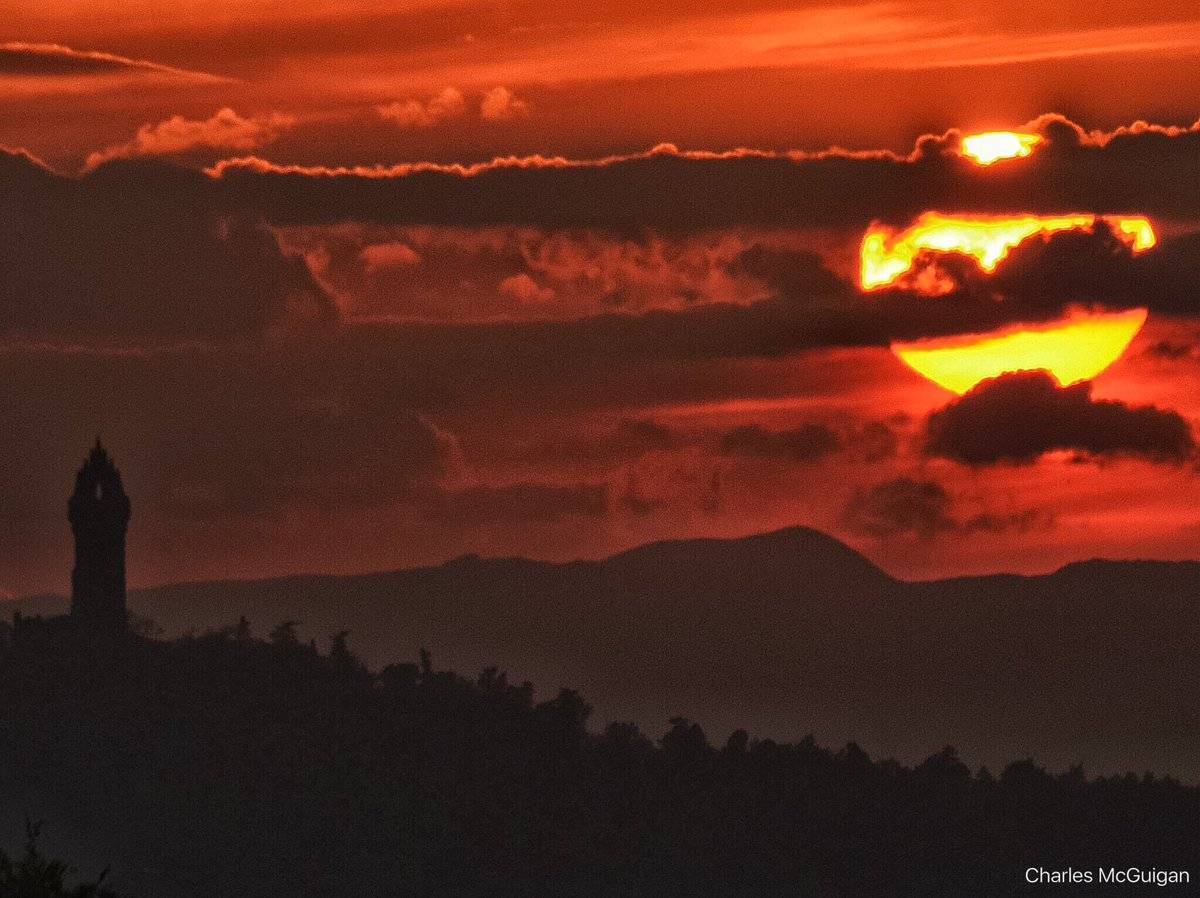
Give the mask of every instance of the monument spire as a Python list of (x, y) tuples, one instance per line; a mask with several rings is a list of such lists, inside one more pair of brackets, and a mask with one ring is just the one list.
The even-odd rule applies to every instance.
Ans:
[(75, 541), (75, 564), (72, 576), (71, 617), (98, 629), (121, 631), (127, 626), (125, 559), (126, 532), (131, 511), (130, 502), (124, 491), (120, 475), (97, 436), (95, 444), (76, 476), (75, 488), (68, 505), (69, 517)]

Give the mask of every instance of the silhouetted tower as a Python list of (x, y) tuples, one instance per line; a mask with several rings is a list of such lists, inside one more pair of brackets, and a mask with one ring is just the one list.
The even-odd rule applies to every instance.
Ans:
[(127, 624), (125, 558), (125, 538), (131, 511), (130, 502), (123, 489), (120, 475), (98, 439), (77, 475), (75, 489), (69, 501), (69, 515), (75, 542), (75, 564), (72, 576), (71, 617), (98, 629), (123, 630)]

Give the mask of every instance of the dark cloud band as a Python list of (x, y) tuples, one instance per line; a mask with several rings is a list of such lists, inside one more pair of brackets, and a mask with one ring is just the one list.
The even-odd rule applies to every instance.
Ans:
[(959, 154), (959, 131), (923, 138), (908, 157), (882, 152), (782, 153), (743, 149), (720, 153), (683, 151), (669, 145), (641, 154), (586, 161), (541, 157), (509, 158), (470, 166), (423, 164), (370, 168), (333, 168), (279, 165), (255, 158), (226, 161), (209, 170), (227, 203), (247, 205), (279, 225), (358, 221), (454, 225), (523, 224), (552, 228), (595, 228), (628, 231), (692, 232), (747, 224), (796, 228), (860, 227), (875, 219), (905, 222), (928, 209), (986, 213), (1109, 212), (1192, 219), (1200, 217), (1200, 182), (1193, 176), (1200, 164), (1200, 130), (1139, 126), (1094, 136), (1059, 116), (1045, 116), (1034, 124), (1046, 139), (1031, 157), (983, 169)]

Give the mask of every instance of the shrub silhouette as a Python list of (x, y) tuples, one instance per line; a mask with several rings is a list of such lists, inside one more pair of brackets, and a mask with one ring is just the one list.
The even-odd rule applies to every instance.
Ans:
[(94, 882), (78, 884), (72, 887), (66, 886), (66, 880), (73, 871), (65, 862), (44, 857), (36, 847), (41, 825), (27, 822), (24, 854), (16, 861), (0, 848), (0, 898), (117, 898), (116, 893), (100, 886), (107, 873)]

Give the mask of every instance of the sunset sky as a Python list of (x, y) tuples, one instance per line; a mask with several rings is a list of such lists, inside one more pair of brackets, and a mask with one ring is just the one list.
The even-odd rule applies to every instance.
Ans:
[[(1200, 107), (1190, 105), (1200, 69), (1200, 15), (1175, 2), (730, 2), (715, 11), (693, 3), (314, 0), (35, 0), (6, 11), (0, 43), (0, 469), (0, 596), (67, 587), (71, 559), (65, 503), (75, 469), (98, 432), (117, 461), (132, 499), (129, 582), (390, 569), (472, 553), (558, 559), (597, 557), (654, 539), (735, 535), (802, 523), (836, 535), (897, 576), (923, 578), (996, 571), (1040, 572), (1083, 557), (1200, 558)], [(1026, 135), (1021, 155), (984, 165), (964, 153), (963, 136), (994, 130)], [(867, 235), (892, 273), (863, 285)], [(936, 372), (942, 388), (903, 363), (892, 344)], [(986, 230), (987, 247), (969, 250), (962, 228)], [(997, 221), (1021, 234), (996, 244)]]

